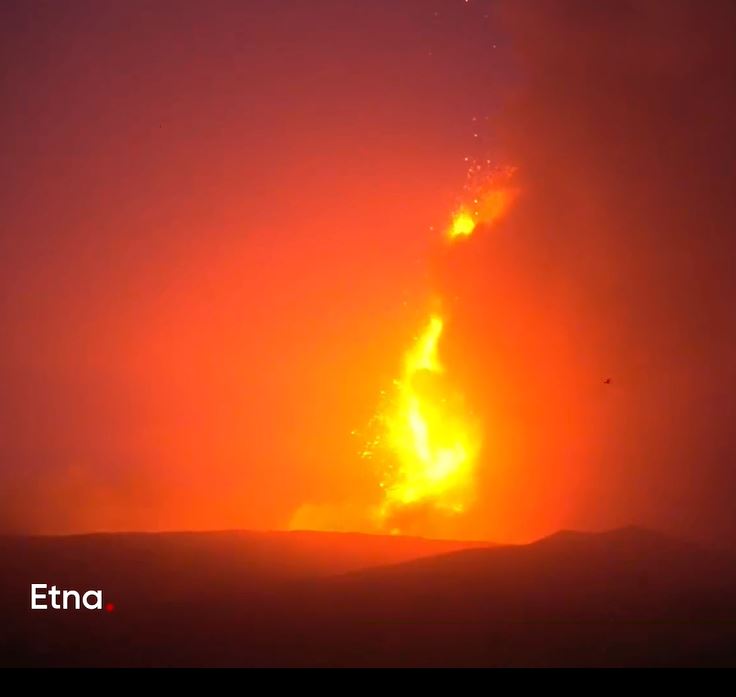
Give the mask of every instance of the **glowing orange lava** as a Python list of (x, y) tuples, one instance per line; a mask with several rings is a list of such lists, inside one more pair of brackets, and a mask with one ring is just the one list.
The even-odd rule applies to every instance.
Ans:
[(472, 169), (469, 173), (469, 183), (467, 187), (469, 201), (461, 205), (454, 213), (446, 234), (450, 241), (472, 235), (478, 225), (492, 226), (504, 216), (518, 195), (518, 188), (511, 183), (516, 168), (508, 167), (501, 169), (494, 170), (489, 174), (482, 176)]
[[(448, 381), (438, 350), (445, 323), (440, 314), (433, 314), (423, 331), (405, 355), (402, 377), (395, 381), (395, 394), (379, 417), (385, 431), (379, 441), (391, 452), (392, 464), (381, 483), (384, 493), (384, 499), (379, 511), (380, 520), (397, 532), (401, 531), (394, 523), (398, 513), (411, 507), (426, 506), (451, 514), (462, 513), (473, 499), (475, 470), (482, 439), (480, 426), (468, 413), (461, 396)], [(515, 170), (511, 168), (483, 172), (471, 167), (466, 192), (470, 201), (457, 208), (446, 236), (451, 241), (472, 235), (479, 225), (491, 226), (505, 214), (516, 198), (518, 191), (511, 182)]]
[[(440, 341), (446, 329), (446, 319), (438, 311), (429, 317), (423, 329), (405, 353), (400, 377), (394, 381), (394, 389), (384, 396), (383, 404), (371, 422), (371, 432), (377, 425), (378, 431), (371, 434), (361, 453), (361, 458), (379, 463), (383, 498), (377, 505), (366, 507), (350, 502), (340, 505), (303, 504), (293, 515), (290, 524), (291, 529), (351, 530), (388, 530), (394, 533), (416, 532), (418, 519), (420, 535), (426, 514), (455, 515), (463, 513), (472, 504), (476, 491), (476, 471), (483, 438), (481, 424), (468, 408), (440, 357)], [(512, 184), (514, 168), (490, 169), (474, 164), (469, 170), (462, 203), (457, 209), (444, 239), (452, 243), (475, 234), (479, 228), (493, 226), (508, 211), (519, 191)]]
[(454, 394), (443, 377), (444, 369), (438, 354), (438, 343), (444, 327), (443, 319), (438, 315), (433, 315), (425, 329), (405, 355), (403, 376), (395, 382), (396, 398), (383, 416), (385, 427), (385, 442), (395, 457), (395, 466), (382, 484), (385, 496), (380, 516), (387, 519), (399, 507), (428, 503), (437, 508), (456, 513), (463, 511), (473, 489), (473, 466), (480, 444), (479, 428), (464, 415), (460, 395)]
[(454, 214), (451, 225), (448, 231), (448, 235), (450, 239), (469, 236), (472, 234), (476, 226), (476, 221), (473, 216), (465, 207), (461, 208)]

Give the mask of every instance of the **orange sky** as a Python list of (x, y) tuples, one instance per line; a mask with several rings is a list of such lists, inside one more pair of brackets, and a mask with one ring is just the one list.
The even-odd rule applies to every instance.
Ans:
[[(0, 145), (5, 154), (0, 242), (3, 401), (0, 414), (0, 526), (6, 530), (54, 532), (135, 529), (286, 528), (303, 507), (354, 528), (379, 497), (380, 471), (359, 457), (361, 434), (377, 408), (380, 394), (401, 371), (402, 356), (439, 298), (448, 319), (440, 350), (454, 382), (484, 424), (475, 505), (463, 516), (418, 521), (416, 533), (519, 542), (565, 527), (598, 528), (634, 522), (704, 534), (736, 535), (727, 489), (732, 485), (730, 420), (734, 377), (730, 223), (735, 219), (729, 179), (734, 143), (729, 115), (735, 96), (725, 67), (733, 57), (722, 27), (727, 5), (699, 14), (693, 3), (636, 3), (631, 12), (586, 9), (585, 2), (541, 3), (537, 12), (487, 2), (281, 3), (256, 8), (235, 2), (157, 4), (113, 1), (104, 7), (76, 0), (62, 7), (6, 3), (0, 21), (7, 64)], [(523, 196), (494, 230), (478, 230), (470, 245), (447, 247), (440, 234), (462, 193), (468, 156), (516, 165)]]

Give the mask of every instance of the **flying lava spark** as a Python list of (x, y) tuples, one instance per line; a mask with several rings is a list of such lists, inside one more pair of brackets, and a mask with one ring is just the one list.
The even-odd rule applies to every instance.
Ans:
[(447, 231), (447, 236), (450, 241), (464, 237), (470, 237), (478, 225), (491, 226), (502, 218), (516, 199), (519, 193), (518, 188), (511, 183), (516, 170), (512, 167), (493, 169), (487, 173), (481, 165), (471, 166), (468, 172), (468, 182), (465, 188), (470, 200), (457, 208)]
[[(454, 389), (439, 355), (439, 342), (445, 328), (445, 319), (435, 312), (405, 355), (402, 376), (394, 382), (395, 392), (379, 416), (384, 431), (379, 440), (391, 453), (390, 464), (381, 484), (385, 495), (379, 513), (380, 519), (395, 532), (402, 532), (395, 524), (396, 514), (411, 507), (426, 506), (450, 514), (462, 513), (473, 499), (475, 469), (482, 441), (481, 425), (467, 412), (462, 395)], [(494, 169), (488, 172), (478, 165), (469, 170), (465, 193), (470, 200), (457, 208), (446, 234), (449, 242), (472, 235), (478, 226), (492, 226), (505, 214), (518, 195), (518, 190), (511, 182), (515, 168)]]

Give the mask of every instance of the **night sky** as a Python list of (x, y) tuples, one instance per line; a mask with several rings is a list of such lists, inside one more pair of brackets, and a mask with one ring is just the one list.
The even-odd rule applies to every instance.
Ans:
[[(565, 528), (597, 529), (635, 523), (736, 545), (736, 311), (736, 6), (726, 0), (557, 0), (175, 1), (48, 2), (19, 0), (0, 5), (0, 530), (19, 532), (248, 528), (288, 529), (306, 508), (347, 529), (364, 529), (359, 512), (375, 500), (379, 473), (359, 456), (361, 434), (428, 310), (440, 295), (449, 317), (442, 355), (485, 428), (474, 507), (456, 520), (417, 533), (520, 542)], [(521, 195), (506, 219), (462, 249), (446, 249), (438, 235), (462, 192), (469, 160), (516, 166)]]

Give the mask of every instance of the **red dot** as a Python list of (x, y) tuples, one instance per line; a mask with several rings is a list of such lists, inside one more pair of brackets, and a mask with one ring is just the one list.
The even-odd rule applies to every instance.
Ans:
[(114, 611), (115, 610), (115, 606), (114, 603), (108, 602), (105, 606), (105, 610), (110, 613)]

